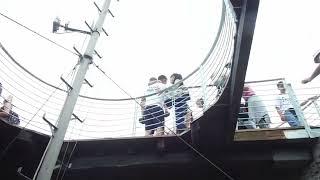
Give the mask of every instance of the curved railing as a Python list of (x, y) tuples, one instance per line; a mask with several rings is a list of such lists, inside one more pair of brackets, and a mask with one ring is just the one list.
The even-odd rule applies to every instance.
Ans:
[[(66, 89), (62, 83), (58, 86), (54, 86), (46, 83), (26, 70), (6, 51), (0, 51), (0, 79), (3, 85), (2, 99), (9, 95), (13, 95), (13, 111), (19, 115), (21, 121), (20, 126), (46, 134), (51, 134), (49, 126), (42, 119), (44, 113), (46, 118), (55, 125), (66, 96)], [(201, 65), (197, 68), (181, 81), (184, 83), (185, 90), (189, 92), (190, 96), (190, 100), (188, 100), (188, 115), (192, 115), (194, 120), (202, 116), (202, 113), (215, 104), (221, 93), (226, 85), (229, 78), (233, 55), (236, 30), (236, 21), (233, 10), (228, 1), (223, 1), (220, 23), (215, 39), (210, 50)], [(146, 96), (123, 99), (108, 99), (80, 96), (77, 102), (74, 112), (84, 123), (81, 123), (75, 119), (71, 121), (66, 137), (68, 139), (112, 138), (116, 137), (143, 136), (145, 132), (145, 125), (140, 123), (138, 119), (142, 118), (140, 102)], [(173, 107), (169, 110), (171, 115), (165, 118), (165, 130), (167, 134), (175, 132), (176, 120), (175, 112), (180, 109)], [(169, 99), (175, 99), (175, 92), (179, 90), (176, 83), (163, 91)], [(181, 123), (188, 125), (190, 122), (187, 117)], [(66, 77), (67, 81), (72, 79), (73, 71)], [(148, 95), (148, 98), (152, 98), (157, 97), (157, 94)], [(146, 121), (149, 119), (144, 119), (141, 121)]]

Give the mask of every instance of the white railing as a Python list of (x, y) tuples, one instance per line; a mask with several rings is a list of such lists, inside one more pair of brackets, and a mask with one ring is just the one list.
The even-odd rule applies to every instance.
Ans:
[[(245, 86), (249, 87), (253, 91), (255, 95), (248, 95), (243, 97), (240, 110), (237, 129), (240, 130), (245, 129), (268, 128), (277, 128), (286, 127), (299, 128), (304, 127), (309, 137), (314, 137), (316, 132), (312, 131), (316, 127), (320, 127), (320, 110), (318, 105), (319, 101), (319, 91), (320, 87), (306, 87), (299, 84), (291, 85), (290, 83), (286, 82), (284, 78), (279, 79), (251, 82), (246, 82)], [(280, 92), (281, 86), (280, 83), (280, 88), (277, 86), (279, 82), (283, 82), (283, 88), (286, 90), (282, 93)], [(244, 96), (248, 91), (248, 89), (244, 89)], [(245, 100), (249, 96), (254, 100)], [(279, 113), (276, 107), (280, 107), (280, 111)]]
[[(50, 127), (42, 119), (43, 114), (46, 114), (46, 118), (55, 125), (67, 92), (60, 89), (66, 89), (62, 83), (57, 87), (43, 83), (33, 75), (25, 69), (21, 68), (9, 55), (4, 52), (0, 51), (0, 81), (3, 85), (2, 100), (8, 95), (13, 95), (13, 111), (19, 114), (21, 122), (19, 126), (46, 134), (51, 135)], [(202, 116), (202, 113), (215, 104), (221, 93), (226, 85), (229, 78), (233, 54), (236, 31), (236, 24), (232, 7), (224, 5), (224, 0), (221, 13), (220, 24), (214, 41), (210, 50), (201, 65), (181, 81), (189, 93), (191, 99), (187, 101), (187, 115), (192, 115), (194, 120)], [(76, 120), (71, 121), (66, 137), (68, 139), (83, 139), (108, 138), (138, 136), (144, 136), (145, 132), (145, 125), (139, 122), (139, 119), (143, 117), (141, 111), (140, 102), (143, 97), (139, 97), (124, 99), (105, 99), (81, 96), (78, 100), (74, 113), (84, 121), (83, 124)], [(167, 97), (173, 99), (173, 106), (169, 111), (171, 115), (165, 118), (165, 133), (169, 134), (176, 131), (176, 121), (182, 119), (177, 119), (175, 113), (179, 111), (179, 107), (174, 107), (175, 100), (176, 96), (174, 95), (178, 88), (176, 83), (165, 90)], [(180, 124), (185, 124), (187, 130), (190, 118), (184, 118)], [(72, 79), (72, 73), (66, 77), (66, 81)], [(148, 95), (151, 99), (157, 95)]]

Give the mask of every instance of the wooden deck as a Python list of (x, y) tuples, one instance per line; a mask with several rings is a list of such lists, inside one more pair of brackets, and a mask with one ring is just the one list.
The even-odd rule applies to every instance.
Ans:
[[(234, 138), (235, 141), (252, 141), (271, 140), (290, 139), (294, 139), (309, 138), (309, 136), (307, 132), (304, 128), (272, 128), (268, 129), (260, 129), (240, 130), (236, 131)], [(320, 137), (320, 127), (312, 127), (311, 129), (312, 133), (311, 131), (312, 138), (319, 137)]]

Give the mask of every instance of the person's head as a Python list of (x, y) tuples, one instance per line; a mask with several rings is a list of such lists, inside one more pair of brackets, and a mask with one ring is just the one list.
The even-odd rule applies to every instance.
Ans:
[(158, 81), (157, 80), (155, 77), (151, 77), (149, 80), (148, 86), (149, 85), (153, 84)]
[(277, 84), (278, 91), (279, 89), (281, 93), (285, 93), (286, 90), (285, 89), (283, 81), (279, 81)]
[(243, 91), (246, 92), (251, 90), (250, 86), (249, 86), (246, 84), (244, 84)]
[(170, 82), (171, 84), (175, 84), (177, 80), (182, 80), (182, 75), (180, 74), (175, 73), (171, 75), (170, 78)]
[(199, 98), (201, 99), (197, 99), (196, 104), (198, 108), (203, 108), (204, 106), (204, 102), (203, 98)]
[(316, 63), (320, 63), (320, 52), (318, 52), (314, 57), (314, 62)]
[(251, 87), (246, 84), (245, 84), (243, 88), (243, 91), (242, 96), (245, 101), (249, 101), (248, 100), (251, 96), (255, 95), (255, 93)]
[(160, 81), (162, 82), (160, 83), (167, 84), (167, 77), (164, 75), (160, 75), (158, 78), (159, 82)]

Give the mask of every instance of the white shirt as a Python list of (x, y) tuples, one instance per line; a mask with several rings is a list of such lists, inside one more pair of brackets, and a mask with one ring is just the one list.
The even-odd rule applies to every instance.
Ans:
[[(181, 86), (176, 87), (168, 91), (170, 92), (167, 92), (167, 96), (171, 97), (171, 98), (175, 97), (173, 98), (178, 98), (184, 95), (184, 94), (188, 94), (189, 92), (187, 88), (183, 85), (179, 85)], [(176, 79), (178, 80), (175, 80), (174, 84), (175, 84), (181, 80)]]
[(148, 106), (157, 105), (161, 107), (163, 107), (164, 101), (164, 93), (159, 94), (159, 92), (165, 89), (165, 85), (160, 82), (156, 81), (154, 82), (149, 84), (145, 92), (145, 95), (149, 95), (152, 94), (157, 93), (157, 94), (150, 96), (146, 97), (145, 107), (146, 106)]
[(293, 107), (289, 99), (289, 96), (286, 94), (282, 94), (278, 95), (278, 96), (276, 100), (276, 107), (280, 109), (281, 113), (284, 114), (284, 111), (290, 109), (288, 108), (293, 108)]

